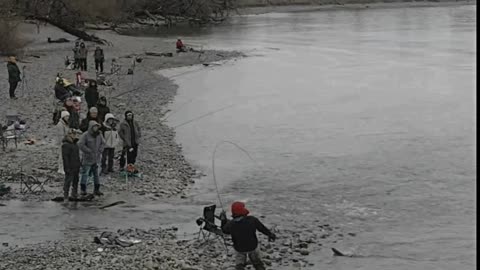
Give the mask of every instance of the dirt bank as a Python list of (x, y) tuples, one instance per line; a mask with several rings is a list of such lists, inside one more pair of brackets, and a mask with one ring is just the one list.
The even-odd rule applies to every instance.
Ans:
[(295, 12), (340, 9), (353, 9), (376, 8), (409, 7), (439, 6), (443, 6), (463, 4), (476, 4), (476, 0), (417, 0), (419, 1), (411, 0), (238, 0), (237, 4), (239, 8), (238, 12), (241, 14), (258, 14), (274, 12)]
[[(98, 35), (112, 42), (113, 46), (104, 48), (106, 56), (106, 70), (110, 71), (111, 59), (117, 58), (122, 70), (116, 75), (107, 75), (107, 79), (111, 81), (113, 85), (109, 87), (100, 87), (100, 93), (107, 97), (109, 107), (117, 118), (122, 119), (126, 109), (133, 110), (136, 118), (143, 130), (143, 137), (140, 145), (138, 167), (143, 173), (143, 179), (130, 179), (129, 184), (116, 173), (101, 177), (106, 193), (123, 191), (127, 189), (131, 192), (154, 197), (163, 197), (183, 193), (186, 187), (193, 182), (192, 177), (199, 174), (187, 164), (181, 152), (181, 146), (174, 141), (175, 131), (163, 124), (162, 119), (167, 112), (166, 105), (173, 100), (178, 87), (168, 79), (154, 72), (161, 69), (207, 63), (242, 56), (236, 52), (205, 51), (177, 54), (174, 47), (175, 41), (155, 38), (137, 38), (122, 36), (107, 32), (99, 32)], [(53, 90), (55, 75), (60, 72), (71, 81), (75, 81), (75, 71), (65, 69), (64, 60), (66, 56), (70, 56), (75, 38), (52, 27), (42, 27), (38, 34), (34, 25), (22, 25), (21, 30), (31, 43), (25, 51), (25, 55), (20, 57), (19, 67), (24, 70), (24, 84), (19, 86), (17, 90), (18, 100), (9, 100), (8, 95), (8, 86), (6, 70), (0, 73), (0, 88), (4, 89), (0, 103), (0, 121), (5, 122), (5, 115), (9, 112), (18, 112), (29, 126), (26, 138), (35, 139), (35, 145), (25, 145), (24, 140), (20, 141), (17, 149), (10, 143), (5, 152), (1, 151), (0, 167), (3, 172), (2, 180), (13, 187), (13, 194), (2, 199), (12, 198), (45, 200), (61, 194), (62, 176), (56, 173), (57, 152), (52, 115), (55, 100)], [(49, 179), (47, 187), (49, 193), (38, 196), (24, 196), (19, 194), (18, 177), (9, 176), (21, 171), (36, 176), (42, 181)], [(89, 48), (88, 71), (84, 73), (86, 78), (96, 78), (92, 54), (95, 44), (86, 44)], [(66, 38), (73, 42), (57, 44), (47, 43), (47, 38)], [(174, 53), (172, 57), (144, 56), (148, 52)], [(127, 75), (127, 69), (131, 68), (135, 57), (140, 57), (144, 61), (135, 64), (133, 75)], [(86, 114), (86, 104), (82, 104), (82, 113)]]

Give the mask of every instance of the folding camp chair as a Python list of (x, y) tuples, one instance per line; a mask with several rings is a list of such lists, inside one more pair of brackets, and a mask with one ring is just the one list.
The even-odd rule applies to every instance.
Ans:
[(35, 177), (31, 175), (28, 175), (24, 173), (19, 173), (20, 183), (20, 193), (23, 194), (31, 194), (36, 193), (45, 192), (47, 191), (44, 189), (44, 185), (49, 181), (48, 177), (45, 181), (40, 181)]
[(228, 247), (227, 235), (223, 233), (220, 227), (215, 224), (215, 218), (220, 219), (215, 213), (216, 205), (212, 205), (204, 208), (203, 213), (203, 217), (198, 218), (196, 222), (198, 226), (200, 226), (198, 237), (199, 240), (202, 239), (204, 244), (211, 240), (222, 240), (224, 246), (228, 253), (227, 245)]
[(4, 126), (0, 125), (0, 141), (2, 149), (5, 150), (8, 145), (8, 141), (13, 140), (16, 148), (17, 148), (19, 140), (25, 137), (25, 133), (27, 129), (25, 122), (22, 122), (18, 113), (14, 112), (8, 112), (6, 116), (6, 125)]

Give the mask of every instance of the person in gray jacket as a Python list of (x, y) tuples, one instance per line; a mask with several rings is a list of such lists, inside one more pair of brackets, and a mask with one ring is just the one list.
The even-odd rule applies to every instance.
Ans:
[(82, 42), (78, 51), (78, 55), (80, 64), (80, 69), (83, 71), (87, 71), (87, 60), (88, 50), (85, 45), (86, 44)]
[(105, 142), (103, 137), (100, 132), (100, 124), (94, 121), (90, 121), (88, 131), (83, 134), (78, 143), (79, 148), (82, 153), (81, 165), (82, 164), (80, 172), (81, 174), (81, 194), (86, 195), (87, 180), (90, 174), (93, 173), (94, 183), (94, 195), (99, 196), (104, 194), (100, 192), (100, 183), (98, 171), (98, 165), (101, 161), (101, 157), (105, 147)]
[(138, 124), (134, 119), (134, 115), (132, 111), (125, 111), (125, 120), (120, 124), (119, 135), (123, 143), (123, 147), (122, 154), (120, 160), (120, 170), (124, 170), (125, 164), (125, 154), (127, 157), (127, 164), (135, 164), (138, 151), (138, 147), (141, 137), (141, 132), (140, 128)]

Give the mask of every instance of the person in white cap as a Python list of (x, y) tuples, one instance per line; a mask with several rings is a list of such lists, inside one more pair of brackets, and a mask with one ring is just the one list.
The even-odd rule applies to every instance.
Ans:
[(57, 124), (56, 127), (56, 142), (59, 147), (58, 148), (59, 152), (58, 165), (58, 173), (63, 174), (65, 174), (63, 166), (62, 149), (63, 140), (68, 133), (70, 129), (69, 126), (69, 121), (70, 115), (68, 111), (62, 111), (61, 114), (61, 118)]
[(102, 169), (102, 174), (107, 174), (114, 171), (113, 168), (115, 150), (120, 144), (120, 138), (118, 134), (117, 128), (119, 123), (119, 120), (115, 118), (113, 114), (107, 113), (105, 117), (105, 120), (101, 129), (105, 142), (105, 148), (102, 157), (101, 167)]

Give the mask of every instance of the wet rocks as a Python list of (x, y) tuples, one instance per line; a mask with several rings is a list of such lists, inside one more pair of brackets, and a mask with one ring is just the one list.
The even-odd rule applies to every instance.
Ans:
[[(101, 233), (100, 238), (111, 239), (134, 239), (139, 240), (135, 244), (127, 246), (92, 241), (92, 238), (86, 239), (68, 239), (63, 241), (42, 243), (25, 248), (13, 248), (0, 252), (3, 260), (0, 261), (0, 269), (17, 269), (21, 270), (46, 269), (96, 269), (100, 270), (115, 269), (148, 269), (189, 270), (228, 269), (234, 265), (233, 250), (230, 246), (227, 255), (222, 241), (206, 241), (196, 239), (178, 240), (176, 236), (177, 227), (145, 230), (136, 228)], [(308, 261), (305, 256), (311, 251), (306, 249), (294, 250), (284, 247), (281, 241), (269, 242), (261, 236), (260, 246), (265, 264), (271, 269), (277, 269), (280, 265), (293, 268), (303, 267), (314, 264)], [(289, 237), (293, 235), (303, 235), (307, 232), (286, 230), (276, 232), (280, 238), (288, 236), (293, 246), (299, 246), (299, 237)]]

